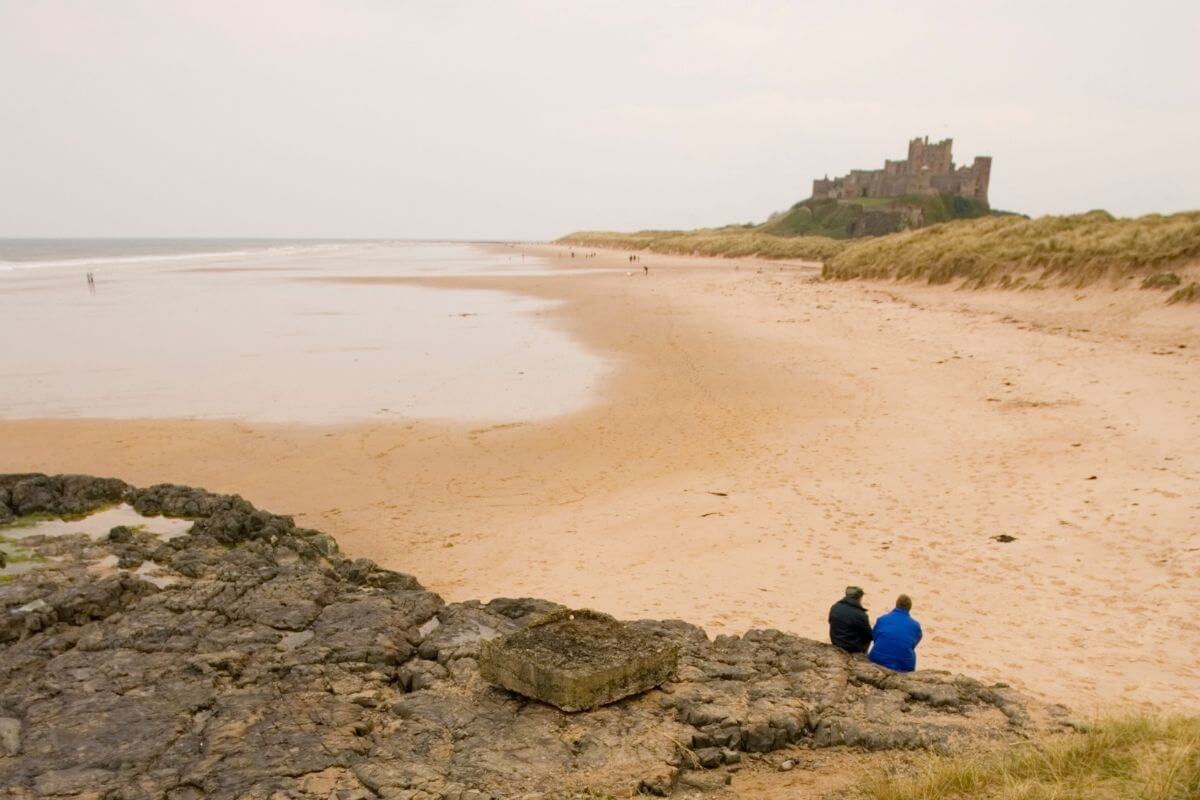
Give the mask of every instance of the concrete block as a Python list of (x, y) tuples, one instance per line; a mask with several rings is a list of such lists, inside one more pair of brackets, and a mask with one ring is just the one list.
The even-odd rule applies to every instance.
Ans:
[(663, 642), (607, 615), (592, 611), (563, 609), (549, 614), (518, 632), (483, 643), (479, 663), (480, 672), (485, 680), (509, 690), (571, 712), (592, 709), (650, 689), (668, 680), (674, 672), (678, 658), (678, 645)]

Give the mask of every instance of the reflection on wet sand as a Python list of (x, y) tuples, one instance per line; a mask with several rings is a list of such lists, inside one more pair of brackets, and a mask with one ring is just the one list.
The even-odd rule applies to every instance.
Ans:
[[(395, 281), (406, 277), (463, 274), (503, 275), (528, 268), (500, 251), (471, 246), (365, 243), (265, 253), (195, 265), (142, 263), (105, 269), (82, 294), (77, 270), (67, 268), (25, 269), (0, 276), (0, 321), (29, 344), (9, 353), (0, 369), (0, 417), (189, 418), (234, 418), (257, 421), (330, 423), (369, 419), (433, 418), (500, 421), (554, 416), (586, 407), (607, 367), (603, 359), (539, 316), (556, 305), (550, 301), (493, 290), (443, 289)], [(384, 286), (360, 280), (364, 274), (392, 284)]]

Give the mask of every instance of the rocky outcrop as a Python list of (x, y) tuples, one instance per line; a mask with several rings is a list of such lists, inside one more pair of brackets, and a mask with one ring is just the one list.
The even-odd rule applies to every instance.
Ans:
[(101, 479), (79, 475), (48, 476), (39, 474), (9, 474), (0, 476), (0, 521), (7, 521), (13, 517), (37, 513), (44, 513), (60, 516), (67, 516), (84, 513), (121, 499), (127, 487), (122, 481), (114, 479)]
[(110, 479), (0, 475), (0, 502), (14, 513), (74, 514), (120, 500), (143, 512), (196, 517), (191, 533), (166, 541), (131, 528), (117, 528), (99, 543), (80, 536), (23, 540), (47, 559), (43, 567), (0, 583), (0, 788), (0, 797), (193, 798), (386, 798), (467, 800), (649, 794), (721, 789), (733, 772), (772, 751), (845, 745), (871, 749), (954, 747), (963, 741), (1018, 738), (1031, 730), (1036, 709), (1009, 689), (935, 671), (896, 675), (818, 643), (768, 629), (710, 640), (701, 629), (680, 621), (634, 621), (638, 634), (679, 650), (677, 674), (660, 688), (587, 713), (569, 714), (493, 687), (481, 680), (477, 661), (483, 641), (518, 631), (558, 606), (543, 600), (513, 599), (447, 604), (409, 576), (341, 556), (332, 538), (256, 508), (241, 498), (170, 485), (138, 489)]

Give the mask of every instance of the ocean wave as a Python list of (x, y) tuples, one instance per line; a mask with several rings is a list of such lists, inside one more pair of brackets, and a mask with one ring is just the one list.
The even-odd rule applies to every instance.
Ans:
[(0, 271), (75, 267), (122, 266), (163, 262), (181, 262), (209, 259), (237, 259), (267, 255), (284, 255), (322, 250), (331, 250), (345, 247), (346, 243), (323, 243), (269, 246), (260, 248), (223, 251), (202, 251), (171, 253), (127, 255), (100, 255), (15, 261), (0, 259)]

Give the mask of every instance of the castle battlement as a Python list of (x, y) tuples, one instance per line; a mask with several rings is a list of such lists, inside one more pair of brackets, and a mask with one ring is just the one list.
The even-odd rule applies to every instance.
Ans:
[(970, 166), (956, 167), (952, 159), (952, 138), (931, 143), (927, 136), (911, 139), (908, 145), (908, 158), (904, 160), (885, 160), (884, 168), (877, 170), (853, 170), (847, 175), (832, 179), (826, 178), (814, 180), (812, 195), (814, 199), (840, 199), (849, 200), (857, 198), (892, 197), (914, 194), (943, 194), (972, 198), (986, 204), (991, 165), (991, 157), (977, 155)]

